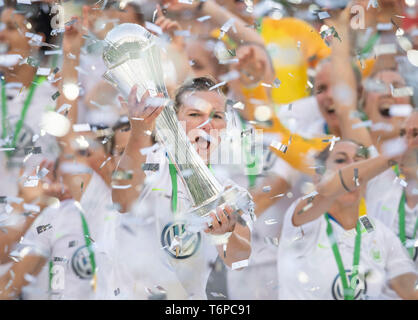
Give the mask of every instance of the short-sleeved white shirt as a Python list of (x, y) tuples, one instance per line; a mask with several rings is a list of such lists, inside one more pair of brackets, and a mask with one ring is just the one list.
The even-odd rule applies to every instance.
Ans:
[[(120, 297), (126, 299), (149, 299), (151, 295), (148, 289), (155, 293), (159, 293), (158, 286), (162, 287), (166, 292), (166, 299), (206, 299), (206, 285), (212, 266), (216, 259), (217, 253), (215, 244), (211, 241), (211, 237), (202, 231), (193, 238), (190, 245), (196, 248), (195, 254), (181, 259), (173, 257), (164, 248), (167, 244), (164, 231), (169, 228), (174, 219), (171, 209), (171, 200), (172, 186), (167, 157), (164, 150), (160, 148), (147, 156), (147, 163), (158, 163), (160, 169), (156, 172), (146, 171), (147, 179), (154, 179), (151, 187), (145, 190), (128, 214), (124, 214), (121, 220), (121, 226), (117, 232), (117, 250), (118, 255), (116, 259), (121, 266), (118, 270), (121, 288)], [(178, 213), (191, 207), (191, 202), (184, 185), (179, 177), (177, 177), (178, 193)]]
[[(80, 201), (93, 243), (93, 247), (97, 269), (97, 287), (95, 293), (92, 288), (91, 279), (86, 278), (86, 271), (91, 265), (85, 246), (86, 245), (80, 212), (73, 199), (62, 201), (59, 208), (46, 208), (35, 221), (23, 239), (22, 244), (32, 247), (38, 255), (42, 255), (53, 262), (53, 275), (51, 279), (51, 299), (109, 299), (114, 296), (113, 269), (113, 247), (115, 239), (115, 225), (119, 218), (118, 214), (112, 207), (110, 190), (98, 174), (94, 173)], [(30, 287), (24, 299), (37, 299), (48, 290), (50, 280), (48, 275), (49, 263), (43, 269), (35, 286), (38, 290)], [(49, 224), (51, 228), (39, 233), (38, 228)]]
[[(368, 182), (366, 195), (368, 214), (374, 218), (381, 221), (396, 234), (399, 235), (399, 206), (403, 190), (400, 179), (396, 177), (396, 175), (392, 169), (389, 169)], [(418, 216), (418, 205), (414, 208), (409, 208), (405, 203), (405, 231), (407, 239), (412, 239), (414, 235), (414, 229)], [(418, 257), (417, 249), (414, 250), (414, 260), (418, 270)]]
[[(21, 134), (28, 128), (31, 133), (40, 136), (34, 143), (35, 146), (40, 146), (42, 150), (42, 154), (33, 154), (25, 163), (26, 172), (35, 167), (43, 158), (47, 158), (51, 160), (55, 158), (59, 151), (55, 138), (49, 134), (41, 135), (41, 120), (44, 112), (55, 108), (55, 102), (51, 96), (58, 90), (45, 80), (37, 86), (27, 112), (22, 129)], [(25, 89), (20, 93), (20, 89), (12, 86), (14, 84), (6, 84), (6, 90), (7, 118), (10, 122), (13, 130), (15, 130), (15, 125), (21, 114), (25, 100), (29, 90)], [(10, 168), (6, 167), (7, 162), (7, 158), (4, 152), (0, 152), (0, 173), (3, 179), (0, 188), (0, 194), (3, 195), (15, 196), (17, 193), (17, 186), (16, 182), (20, 171), (14, 167)], [(2, 124), (0, 124), (1, 131), (3, 129)]]
[[(399, 236), (399, 205), (402, 194), (404, 188), (401, 184), (401, 180), (397, 178), (395, 173), (392, 169), (388, 169), (373, 179), (368, 182), (366, 195), (368, 215), (382, 222), (398, 236)], [(418, 206), (410, 208), (405, 204), (405, 231), (407, 239), (413, 239), (414, 233), (414, 229), (418, 216)], [(388, 287), (384, 296), (392, 299), (399, 298), (397, 294)], [(418, 249), (416, 246), (413, 251), (413, 258), (415, 265), (415, 270), (418, 271)]]
[[(278, 253), (279, 299), (318, 299), (322, 300), (335, 299), (343, 299), (341, 282), (336, 280), (339, 275), (337, 265), (326, 231), (327, 222), (323, 216), (299, 227), (294, 227), (291, 221), (298, 200), (287, 211), (283, 227)], [(389, 280), (406, 273), (414, 273), (416, 269), (396, 235), (379, 220), (370, 218), (375, 226), (375, 231), (362, 233), (361, 250), (359, 268), (360, 277), (364, 279), (357, 288), (356, 293), (357, 298), (380, 299), (384, 290), (388, 288)], [(355, 236), (355, 230), (345, 230), (337, 223), (330, 219), (334, 234), (337, 241), (345, 269), (350, 272), (352, 268)]]

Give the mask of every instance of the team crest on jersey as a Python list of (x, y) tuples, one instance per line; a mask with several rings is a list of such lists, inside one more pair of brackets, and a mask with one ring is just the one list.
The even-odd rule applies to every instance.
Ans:
[(198, 249), (200, 245), (201, 239), (201, 234), (198, 232), (191, 232), (186, 230), (186, 225), (182, 222), (174, 222), (166, 225), (163, 230), (161, 236), (161, 243), (163, 247), (168, 254), (174, 258), (179, 259), (186, 259), (190, 257), (195, 254)]
[(372, 259), (378, 263), (382, 262), (382, 255), (379, 249), (377, 248), (372, 248), (370, 252), (370, 257), (371, 255)]
[[(357, 277), (356, 279), (353, 279), (351, 270), (345, 270), (347, 276), (349, 281), (349, 286), (356, 286), (353, 299), (356, 300), (362, 300), (367, 290), (367, 285), (366, 280), (358, 276)], [(344, 300), (344, 290), (341, 279), (340, 274), (338, 273), (333, 282), (331, 290), (332, 290), (332, 295), (335, 300)]]
[(72, 257), (71, 262), (72, 268), (76, 275), (82, 279), (92, 279), (94, 275), (94, 272), (90, 257), (90, 252), (87, 246), (84, 245), (76, 250)]

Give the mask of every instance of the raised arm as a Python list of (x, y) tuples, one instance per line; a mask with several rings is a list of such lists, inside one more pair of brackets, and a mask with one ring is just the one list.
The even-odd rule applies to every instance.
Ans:
[[(302, 200), (297, 205), (293, 214), (292, 221), (294, 226), (299, 226), (315, 220), (328, 211), (334, 201), (341, 195), (347, 192), (347, 190), (354, 190), (358, 188), (355, 182), (355, 178), (358, 178), (360, 184), (365, 184), (371, 179), (389, 168), (392, 164), (392, 160), (382, 155), (377, 157), (353, 163), (337, 171), (332, 171), (326, 172), (320, 183), (316, 185), (316, 190), (318, 193), (312, 200), (309, 198)], [(355, 175), (355, 169), (358, 169), (358, 176)]]
[[(78, 111), (78, 98), (74, 99), (70, 99), (65, 94), (65, 86), (72, 84), (78, 86), (78, 72), (77, 68), (80, 63), (80, 54), (84, 41), (83, 37), (88, 28), (88, 19), (89, 7), (85, 6), (83, 8), (83, 15), (82, 19), (79, 17), (73, 17), (76, 21), (72, 26), (66, 26), (62, 43), (63, 55), (63, 60), (61, 73), (62, 79), (59, 84), (59, 88), (61, 94), (58, 98), (57, 103), (57, 109), (61, 108), (63, 104), (67, 104), (71, 106), (67, 112), (67, 117), (70, 121), (73, 124), (77, 123)], [(69, 137), (65, 136), (62, 140), (66, 141)]]
[[(89, 21), (90, 12), (91, 8), (87, 6), (83, 6), (82, 17), (72, 17), (76, 22), (70, 26), (66, 26), (62, 44), (63, 52), (63, 65), (61, 73), (62, 78), (59, 86), (61, 94), (57, 101), (57, 110), (65, 104), (69, 105), (69, 109), (66, 112), (66, 116), (70, 123), (70, 131), (64, 136), (58, 138), (61, 149), (60, 159), (62, 163), (69, 161), (89, 166), (88, 160), (84, 155), (80, 154), (76, 146), (77, 138), (83, 138), (84, 133), (74, 132), (73, 125), (77, 124), (79, 102), (80, 96), (73, 99), (65, 95), (66, 90), (64, 86), (73, 85), (78, 86), (78, 67), (80, 63), (80, 58), (81, 48), (84, 42), (84, 37), (92, 21)], [(69, 188), (73, 198), (80, 201), (85, 188), (80, 186), (87, 186), (91, 178), (91, 173), (78, 173), (76, 174), (64, 174), (63, 177), (64, 182)]]
[(348, 6), (344, 11), (335, 11), (331, 13), (333, 17), (326, 22), (335, 28), (341, 41), (336, 38), (332, 39), (332, 52), (331, 56), (332, 70), (331, 76), (332, 84), (333, 99), (336, 106), (336, 111), (340, 126), (342, 137), (343, 139), (352, 140), (362, 144), (367, 147), (372, 146), (372, 141), (369, 133), (366, 127), (353, 128), (354, 125), (361, 123), (361, 119), (354, 116), (357, 109), (357, 104), (359, 97), (359, 90), (360, 84), (357, 82), (352, 65), (350, 30), (350, 14), (351, 6)]
[(264, 42), (261, 36), (252, 28), (247, 26), (247, 24), (237, 16), (232, 13), (212, 0), (207, 0), (204, 4), (200, 13), (202, 17), (206, 15), (211, 16), (210, 20), (214, 27), (221, 28), (229, 19), (234, 19), (234, 25), (237, 32), (235, 33), (232, 27), (227, 32), (228, 36), (233, 40), (238, 43), (242, 41), (246, 42), (250, 42), (257, 43), (264, 46)]

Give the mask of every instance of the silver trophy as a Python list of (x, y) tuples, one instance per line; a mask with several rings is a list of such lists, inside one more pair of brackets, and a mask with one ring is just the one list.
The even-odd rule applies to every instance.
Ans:
[[(218, 206), (229, 205), (236, 210), (253, 213), (253, 202), (249, 193), (245, 190), (233, 187), (226, 190), (217, 180), (205, 164), (192, 145), (178, 119), (172, 104), (167, 104), (156, 120), (156, 137), (164, 146), (171, 161), (175, 166), (178, 174), (185, 185), (192, 200), (192, 212), (202, 217), (207, 215)], [(159, 39), (142, 27), (136, 24), (125, 23), (114, 28), (106, 35), (103, 58), (108, 70), (104, 75), (105, 79), (115, 86), (126, 99), (129, 95), (131, 89), (135, 84), (138, 86), (137, 97), (139, 101), (146, 89), (152, 97), (160, 93), (169, 101), (169, 96), (164, 81), (164, 75), (160, 55)]]

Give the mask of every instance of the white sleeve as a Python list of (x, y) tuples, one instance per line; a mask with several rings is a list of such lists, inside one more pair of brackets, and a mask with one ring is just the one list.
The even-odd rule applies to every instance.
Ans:
[(407, 251), (404, 247), (399, 239), (393, 231), (388, 228), (381, 222), (377, 220), (373, 221), (382, 229), (384, 237), (384, 241), (387, 252), (386, 266), (385, 267), (387, 275), (387, 279), (389, 280), (406, 273), (416, 273), (414, 264)]

